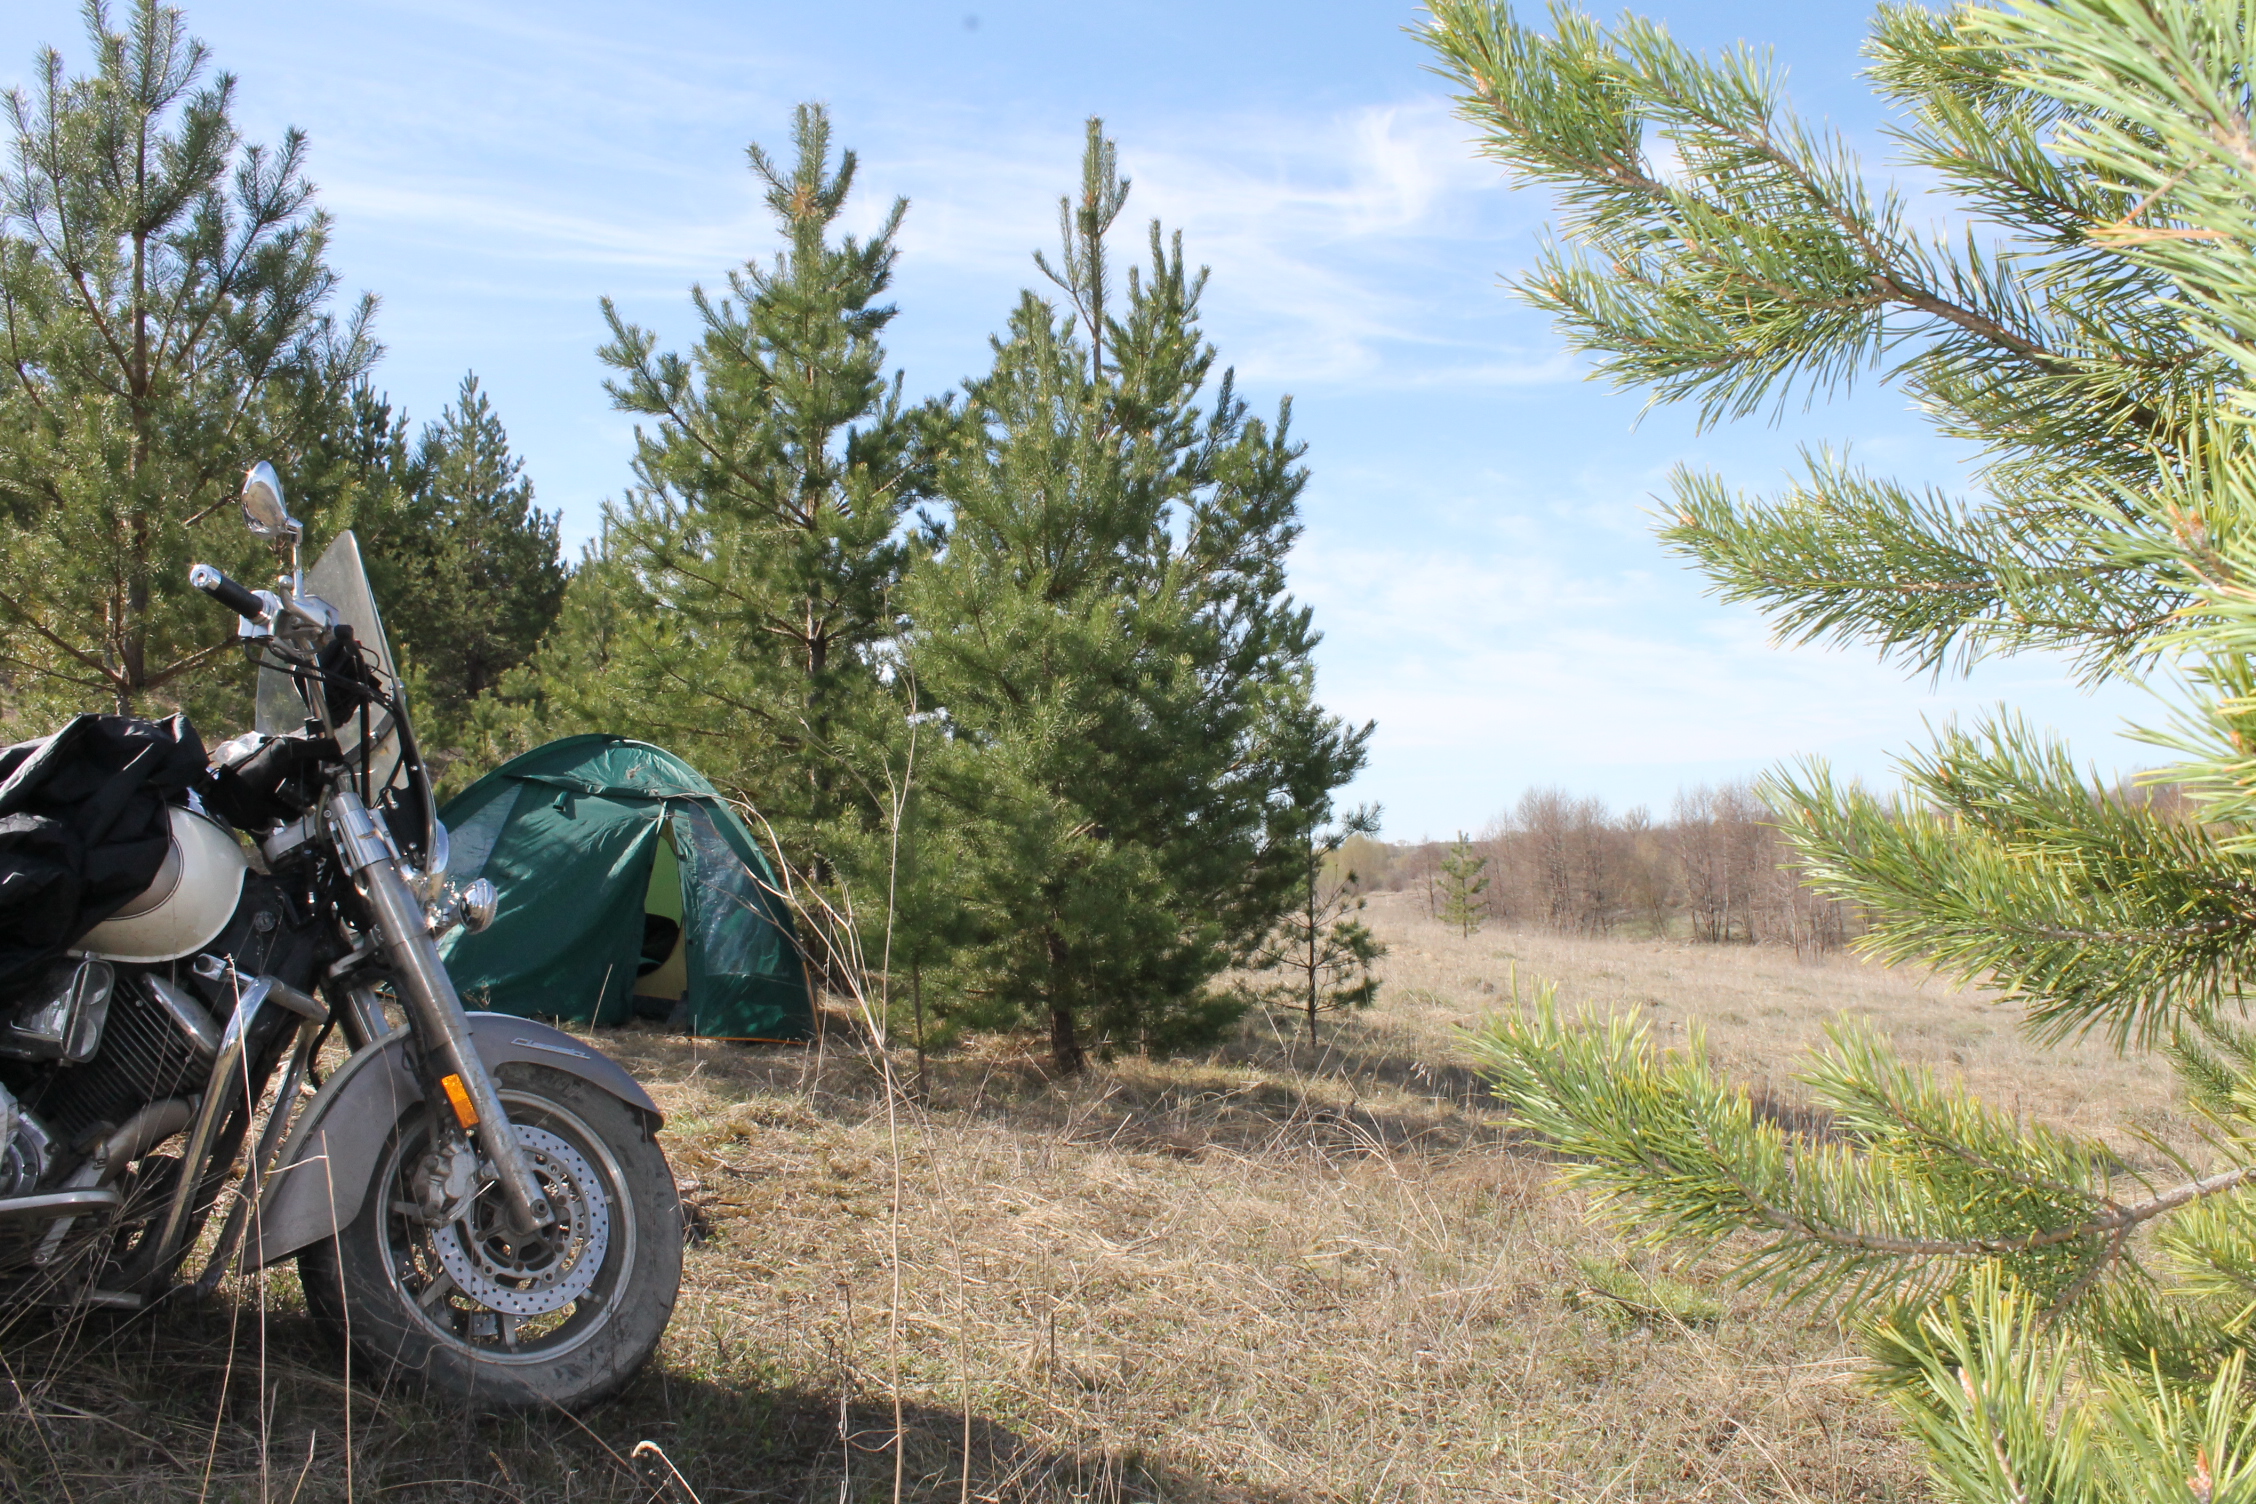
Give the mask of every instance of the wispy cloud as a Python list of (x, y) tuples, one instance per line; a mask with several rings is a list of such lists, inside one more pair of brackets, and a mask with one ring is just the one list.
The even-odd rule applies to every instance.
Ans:
[[(1188, 255), (1213, 269), (1208, 309), (1244, 379), (1277, 386), (1532, 386), (1573, 379), (1573, 362), (1525, 337), (1505, 339), (1508, 308), (1492, 284), (1537, 206), (1513, 202), (1492, 166), (1470, 158), (1441, 98), (1423, 95), (1391, 103), (1303, 113), (1268, 111), (1121, 131), (1124, 170), (1135, 181), (1121, 250), (1140, 259), (1143, 223), (1154, 217), (1183, 234)], [(566, 29), (511, 26), (526, 51), (470, 125), (502, 130), (510, 96), (539, 91), (543, 130), (514, 133), (512, 150), (472, 171), (431, 171), (446, 153), (388, 154), (377, 145), (429, 127), (411, 92), (371, 86), (360, 101), (371, 134), (324, 161), (325, 196), (339, 214), (435, 251), (470, 246), (485, 258), (577, 269), (631, 288), (707, 280), (772, 245), (772, 229), (737, 149), (688, 162), (658, 141), (684, 114), (719, 133), (726, 122), (764, 116), (756, 134), (777, 149), (788, 108), (767, 79), (729, 89), (709, 77), (711, 60), (624, 52), (619, 67), (667, 79), (672, 117), (654, 121), (633, 86), (595, 93), (566, 82), (586, 41)], [(1055, 239), (1057, 198), (1076, 180), (1079, 135), (1052, 129), (996, 132), (993, 119), (962, 110), (918, 108), (913, 119), (841, 115), (839, 138), (861, 151), (864, 191), (851, 207), (848, 228), (867, 234), (896, 194), (914, 202), (902, 238), (904, 276), (994, 287), (994, 320), (1008, 304), (1003, 290), (1034, 281), (1030, 253)], [(643, 185), (624, 206), (614, 192), (622, 173)]]

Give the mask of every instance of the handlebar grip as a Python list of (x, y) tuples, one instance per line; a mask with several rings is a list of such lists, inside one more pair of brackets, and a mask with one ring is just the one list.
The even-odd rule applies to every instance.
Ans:
[(190, 571), (190, 584), (239, 616), (255, 621), (262, 620), (267, 614), (267, 605), (258, 595), (209, 565), (195, 564)]

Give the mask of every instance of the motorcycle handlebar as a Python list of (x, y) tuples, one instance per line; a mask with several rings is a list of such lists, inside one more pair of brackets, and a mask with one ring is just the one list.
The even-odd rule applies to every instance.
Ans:
[(267, 603), (256, 594), (209, 565), (195, 564), (190, 571), (190, 584), (238, 615), (256, 622), (263, 619), (268, 613)]

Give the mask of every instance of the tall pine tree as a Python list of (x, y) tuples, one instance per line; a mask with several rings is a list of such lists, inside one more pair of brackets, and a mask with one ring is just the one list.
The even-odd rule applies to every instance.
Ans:
[(880, 822), (879, 767), (899, 716), (885, 679), (887, 646), (900, 634), (899, 578), (910, 556), (902, 520), (928, 493), (925, 433), (934, 410), (904, 404), (899, 375), (887, 380), (880, 336), (895, 310), (880, 299), (890, 284), (905, 201), (896, 201), (872, 237), (829, 237), (853, 187), (857, 160), (849, 150), (832, 165), (830, 120), (818, 104), (798, 107), (788, 167), (751, 145), (747, 156), (786, 245), (780, 255), (729, 274), (730, 296), (690, 295), (704, 333), (687, 356), (659, 350), (656, 334), (628, 323), (605, 301), (613, 338), (600, 353), (617, 374), (608, 387), (618, 408), (653, 421), (638, 433), (635, 489), (608, 514), (606, 547), (632, 585), (633, 644), (624, 655), (626, 714), (768, 814), (794, 863), (821, 876), (867, 845)]
[(1059, 1068), (1078, 1070), (1091, 1034), (1113, 1045), (1164, 1045), (1210, 1031), (1235, 1010), (1207, 984), (1272, 926), (1296, 891), (1307, 832), (1361, 763), (1367, 730), (1346, 729), (1313, 700), (1310, 615), (1285, 593), (1284, 565), (1307, 476), (1281, 410), (1274, 425), (1250, 416), (1196, 325), (1202, 283), (1153, 223), (1147, 264), (1118, 284), (1109, 236), (1129, 190), (1098, 121), (1090, 121), (1080, 195), (1061, 204), (1062, 255), (1039, 265), (1063, 295), (1062, 307), (1028, 291), (995, 344), (992, 370), (967, 384), (964, 435), (940, 476), (950, 519), (944, 549), (910, 576), (911, 664), (921, 694), (945, 709), (948, 740), (929, 757), (929, 788), (963, 843), (953, 874), (972, 938), (959, 952), (959, 1003), (988, 1021), (1047, 1025)]
[(175, 9), (141, 0), (118, 31), (100, 3), (86, 11), (95, 72), (72, 78), (54, 50), (39, 55), (30, 88), (6, 96), (10, 151), (0, 174), (0, 581), (0, 674), (8, 711), (34, 721), (75, 709), (151, 711), (182, 704), (222, 719), (243, 709), (242, 676), (233, 669), (231, 624), (186, 586), (187, 567), (199, 557), (256, 577), (265, 556), (244, 534), (229, 505), (245, 464), (266, 457), (288, 472), (348, 421), (352, 392), (379, 352), (368, 333), (369, 299), (340, 325), (328, 310), (337, 280), (325, 261), (328, 226), (303, 175), (307, 143), (293, 130), (276, 150), (243, 143), (230, 120), (235, 82), (225, 72), (207, 78), (208, 56)]

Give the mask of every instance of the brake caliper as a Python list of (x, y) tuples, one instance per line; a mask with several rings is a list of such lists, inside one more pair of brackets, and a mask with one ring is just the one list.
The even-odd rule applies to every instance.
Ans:
[(460, 1220), (469, 1210), (481, 1185), (479, 1156), (462, 1135), (453, 1135), (425, 1156), (414, 1179), (414, 1188), (420, 1213), (426, 1225), (441, 1226)]

